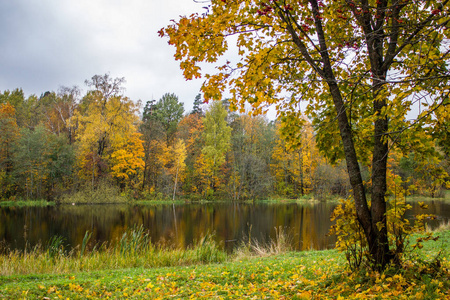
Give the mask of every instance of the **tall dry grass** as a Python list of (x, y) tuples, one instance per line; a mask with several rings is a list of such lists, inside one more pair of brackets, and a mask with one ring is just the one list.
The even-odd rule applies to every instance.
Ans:
[(293, 239), (291, 235), (281, 226), (275, 229), (275, 238), (267, 242), (261, 242), (251, 237), (251, 228), (247, 239), (240, 244), (234, 252), (233, 255), (235, 260), (243, 260), (241, 259), (257, 256), (262, 257), (281, 254), (287, 252), (292, 251), (293, 247), (292, 243)]

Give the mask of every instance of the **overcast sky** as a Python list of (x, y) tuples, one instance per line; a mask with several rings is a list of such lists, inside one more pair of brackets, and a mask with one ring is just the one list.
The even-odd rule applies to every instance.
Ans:
[(180, 15), (189, 15), (195, 12), (202, 12), (202, 5), (189, 0), (12, 0), (0, 0), (0, 91), (22, 88), (26, 96), (33, 94), (40, 95), (46, 91), (57, 91), (60, 86), (79, 86), (84, 93), (87, 89), (83, 80), (90, 79), (93, 75), (109, 73), (111, 77), (126, 77), (125, 95), (134, 100), (157, 100), (166, 92), (175, 93), (185, 105), (185, 110), (190, 111), (195, 97), (199, 92), (202, 80), (185, 81), (179, 68), (179, 63), (173, 57), (175, 49), (167, 44), (167, 38), (160, 38), (157, 33), (159, 29), (169, 24), (171, 19), (178, 19)]

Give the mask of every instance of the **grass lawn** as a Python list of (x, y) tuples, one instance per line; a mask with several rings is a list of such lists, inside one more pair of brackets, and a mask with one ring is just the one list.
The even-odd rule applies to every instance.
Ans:
[(67, 274), (14, 275), (0, 277), (0, 298), (13, 299), (108, 299), (177, 299), (198, 298), (223, 299), (380, 299), (450, 299), (450, 230), (435, 234), (441, 237), (437, 242), (430, 241), (407, 261), (405, 268), (399, 269), (391, 268), (382, 273), (364, 271), (359, 273), (353, 273), (347, 269), (344, 255), (335, 250), (317, 251), (291, 252), (263, 257), (251, 257), (247, 255), (236, 255), (221, 263), (168, 267), (113, 269)]

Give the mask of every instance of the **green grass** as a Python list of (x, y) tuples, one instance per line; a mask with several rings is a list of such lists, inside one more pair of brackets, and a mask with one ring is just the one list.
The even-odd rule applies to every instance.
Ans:
[[(317, 251), (291, 252), (261, 257), (257, 256), (230, 256), (220, 263), (207, 263), (191, 262), (193, 264), (168, 267), (153, 267), (138, 265), (133, 268), (120, 268), (81, 272), (0, 276), (0, 299), (55, 299), (59, 298), (82, 299), (88, 298), (139, 299), (185, 299), (191, 297), (195, 298), (226, 299), (384, 299), (448, 299), (450, 287), (450, 255), (449, 251), (450, 231), (440, 232), (441, 239), (436, 242), (427, 242), (421, 250), (414, 257), (417, 261), (413, 264), (406, 264), (403, 269), (389, 268), (383, 273), (371, 272), (351, 273), (346, 265), (344, 256), (335, 250)], [(442, 250), (438, 261), (435, 256)]]
[(151, 242), (148, 234), (141, 226), (127, 231), (122, 236), (120, 240), (113, 243), (108, 243), (93, 245), (89, 243), (90, 235), (87, 231), (82, 244), (72, 249), (65, 249), (63, 239), (57, 236), (52, 238), (45, 247), (39, 246), (31, 250), (19, 251), (8, 251), (8, 249), (0, 249), (0, 272), (0, 276), (39, 274), (65, 274), (86, 271), (109, 270), (138, 267), (152, 268), (156, 267), (189, 265), (225, 261), (228, 255), (214, 242), (211, 234), (206, 236), (187, 249), (179, 249), (165, 245), (155, 245)]
[(428, 201), (437, 200), (450, 201), (450, 190), (444, 190), (443, 192), (443, 196), (441, 197), (435, 197), (433, 198), (429, 196), (415, 195), (407, 196), (407, 201)]
[(192, 201), (180, 199), (177, 199), (174, 201), (170, 199), (166, 199), (168, 200), (133, 200), (129, 202), (133, 205), (148, 206), (164, 205), (173, 204), (177, 205), (182, 204), (191, 203)]
[[(97, 191), (93, 191), (87, 188), (74, 194), (65, 196), (59, 200), (59, 203), (73, 203), (77, 204), (92, 203), (126, 203), (134, 205), (152, 206), (153, 205), (179, 204), (192, 203), (198, 203), (202, 204), (209, 203), (229, 203), (230, 200), (219, 199), (215, 200), (210, 200), (199, 198), (180, 197), (174, 201), (170, 198), (165, 199), (159, 198), (150, 199), (150, 197), (146, 197), (136, 200), (127, 196), (121, 195), (115, 190), (107, 186), (103, 186)], [(340, 196), (331, 196), (323, 200), (319, 200), (310, 195), (306, 195), (295, 199), (278, 196), (273, 196), (267, 199), (251, 200), (245, 200), (239, 202), (274, 203), (288, 203), (311, 204), (317, 203), (323, 201), (330, 203), (339, 203)], [(56, 204), (56, 201), (35, 200), (0, 201), (0, 207), (13, 207), (36, 206), (52, 206)], [(444, 190), (444, 197), (438, 198), (434, 198), (416, 195), (406, 197), (408, 201), (416, 201), (439, 200), (450, 201), (450, 190)]]
[(14, 201), (0, 201), (0, 207), (39, 207), (54, 206), (56, 202), (51, 201), (41, 200), (18, 200)]

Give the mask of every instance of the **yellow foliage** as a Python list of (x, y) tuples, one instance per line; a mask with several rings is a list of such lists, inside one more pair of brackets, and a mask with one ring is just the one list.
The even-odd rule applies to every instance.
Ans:
[(121, 145), (118, 145), (116, 149), (112, 152), (111, 157), (111, 161), (112, 165), (111, 170), (111, 174), (115, 177), (121, 180), (128, 180), (136, 176), (143, 170), (144, 166), (144, 149), (142, 140), (140, 139), (141, 135), (136, 132), (131, 134), (128, 140), (123, 141)]
[[(303, 126), (292, 132), (292, 126), (284, 122), (277, 124), (277, 130), (278, 138), (272, 154), (273, 162), (271, 165), (278, 183), (283, 183), (279, 189), (277, 193), (284, 194), (290, 190), (289, 185), (294, 185), (294, 188), (298, 186), (299, 192), (301, 195), (309, 193), (313, 187), (313, 176), (315, 169), (321, 160), (321, 158), (316, 147), (312, 130), (311, 125), (306, 119), (302, 119)], [(281, 187), (284, 191), (280, 190)]]
[(87, 180), (96, 178), (106, 167), (112, 176), (123, 182), (126, 181), (131, 184), (130, 180), (138, 175), (144, 166), (143, 158), (144, 154), (143, 144), (140, 135), (137, 131), (137, 127), (139, 123), (139, 119), (137, 115), (138, 107), (133, 101), (126, 97), (120, 96), (114, 96), (106, 99), (100, 92), (91, 92), (83, 99), (86, 106), (84, 110), (78, 110), (69, 122), (79, 124), (79, 130), (77, 138), (78, 150), (78, 164), (80, 167), (80, 171), (79, 175)]

